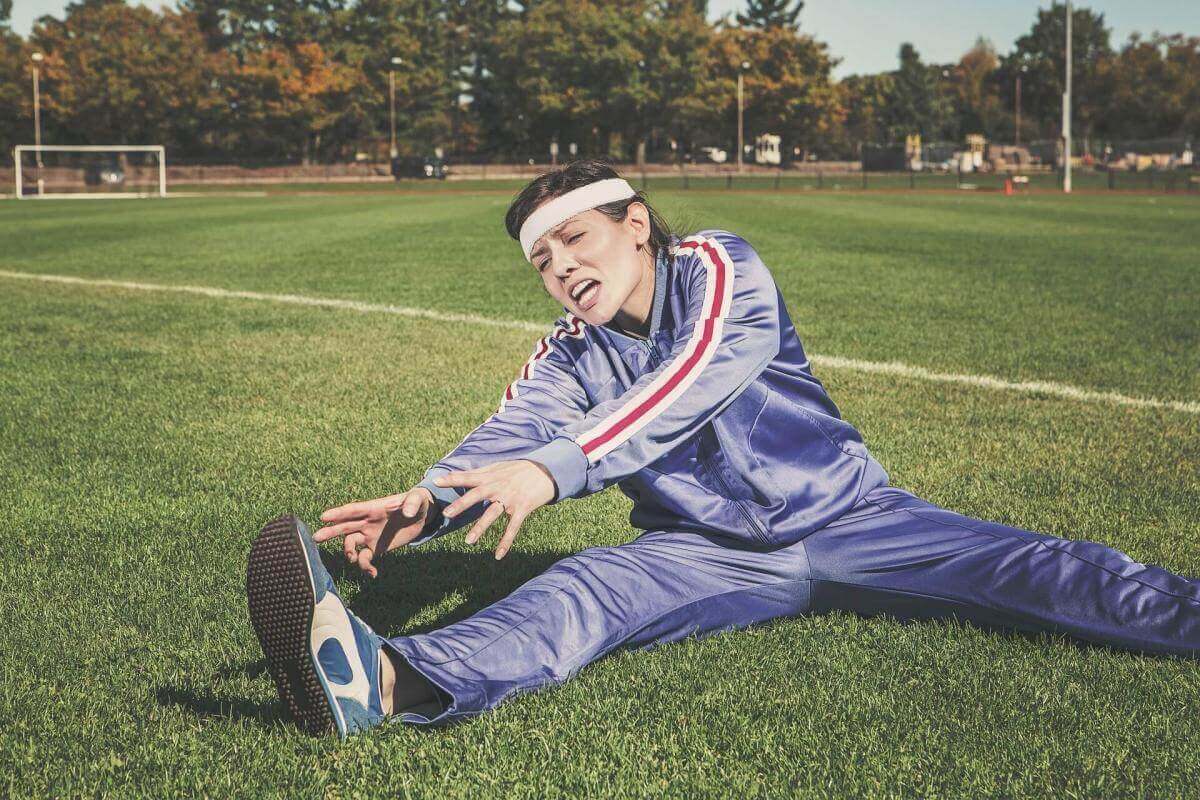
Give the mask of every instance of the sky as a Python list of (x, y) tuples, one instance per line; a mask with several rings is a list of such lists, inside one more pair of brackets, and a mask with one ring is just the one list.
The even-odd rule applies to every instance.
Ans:
[[(925, 62), (955, 62), (981, 35), (991, 40), (1001, 54), (1009, 51), (1016, 38), (1030, 29), (1038, 7), (1049, 7), (1048, 0), (881, 0), (807, 0), (800, 18), (802, 30), (829, 44), (831, 53), (842, 60), (834, 71), (838, 78), (855, 73), (874, 73), (896, 68), (899, 46), (904, 41), (913, 42)], [(1200, 0), (1094, 0), (1081, 4), (1104, 14), (1115, 45), (1121, 45), (1133, 31), (1177, 33), (1200, 36)], [(14, 0), (12, 25), (19, 34), (27, 36), (35, 19), (46, 14), (61, 16), (68, 0)], [(744, 8), (744, 0), (710, 0), (709, 5), (712, 18)], [(146, 5), (159, 6), (162, 0), (150, 0)]]

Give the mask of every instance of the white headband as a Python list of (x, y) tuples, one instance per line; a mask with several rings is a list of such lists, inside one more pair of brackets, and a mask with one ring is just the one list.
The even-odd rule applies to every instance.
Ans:
[(530, 261), (533, 246), (545, 233), (573, 216), (596, 207), (635, 196), (636, 192), (625, 179), (611, 178), (590, 183), (570, 191), (541, 205), (527, 218), (520, 231), (520, 242), (526, 259)]

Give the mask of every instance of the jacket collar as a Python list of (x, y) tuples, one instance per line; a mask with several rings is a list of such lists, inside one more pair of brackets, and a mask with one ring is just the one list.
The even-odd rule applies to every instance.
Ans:
[(668, 285), (671, 259), (677, 241), (673, 236), (670, 248), (660, 248), (656, 258), (654, 294), (652, 304), (649, 334), (645, 340), (625, 334), (609, 324), (601, 326), (610, 337), (614, 345), (623, 350), (645, 341), (653, 341), (660, 330)]

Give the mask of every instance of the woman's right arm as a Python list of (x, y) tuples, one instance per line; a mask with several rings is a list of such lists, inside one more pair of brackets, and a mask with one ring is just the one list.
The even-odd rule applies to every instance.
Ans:
[[(583, 418), (591, 404), (575, 373), (571, 342), (582, 338), (584, 323), (568, 315), (558, 321), (552, 333), (537, 342), (531, 355), (503, 395), (498, 410), (427, 471), (421, 482), (407, 492), (329, 509), (321, 516), (326, 525), (313, 536), (318, 542), (342, 536), (346, 558), (373, 576), (377, 573), (370, 562), (374, 555), (408, 544), (418, 544), (457, 529), (477, 520), (489, 503), (481, 502), (450, 519), (443, 518), (442, 510), (465, 493), (466, 489), (436, 486), (435, 479), (450, 472), (475, 469), (502, 461), (521, 459), (552, 440), (560, 428)], [(562, 465), (542, 464), (551, 474)]]
[[(537, 342), (530, 356), (503, 394), (497, 411), (469, 434), (450, 452), (428, 470), (417, 487), (428, 490), (433, 498), (430, 518), (420, 536), (411, 542), (417, 544), (472, 523), (485, 510), (487, 502), (479, 503), (447, 521), (440, 511), (466, 493), (466, 488), (437, 486), (434, 480), (452, 471), (473, 470), (503, 461), (522, 459), (552, 440), (561, 428), (584, 418), (591, 405), (575, 370), (573, 350), (583, 336), (585, 323), (569, 315), (558, 320), (553, 331)], [(562, 465), (538, 462), (552, 474)], [(557, 492), (552, 502), (560, 499)]]

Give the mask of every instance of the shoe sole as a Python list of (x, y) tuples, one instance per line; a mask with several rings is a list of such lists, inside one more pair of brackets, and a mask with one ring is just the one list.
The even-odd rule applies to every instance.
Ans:
[(310, 635), (315, 605), (315, 593), (304, 545), (301, 541), (296, 518), (284, 516), (266, 524), (252, 545), (248, 561), (246, 587), (251, 622), (266, 657), (267, 667), (276, 685), (279, 695), (292, 719), (306, 733), (317, 736), (332, 733), (338, 729), (318, 665), (311, 654)]

